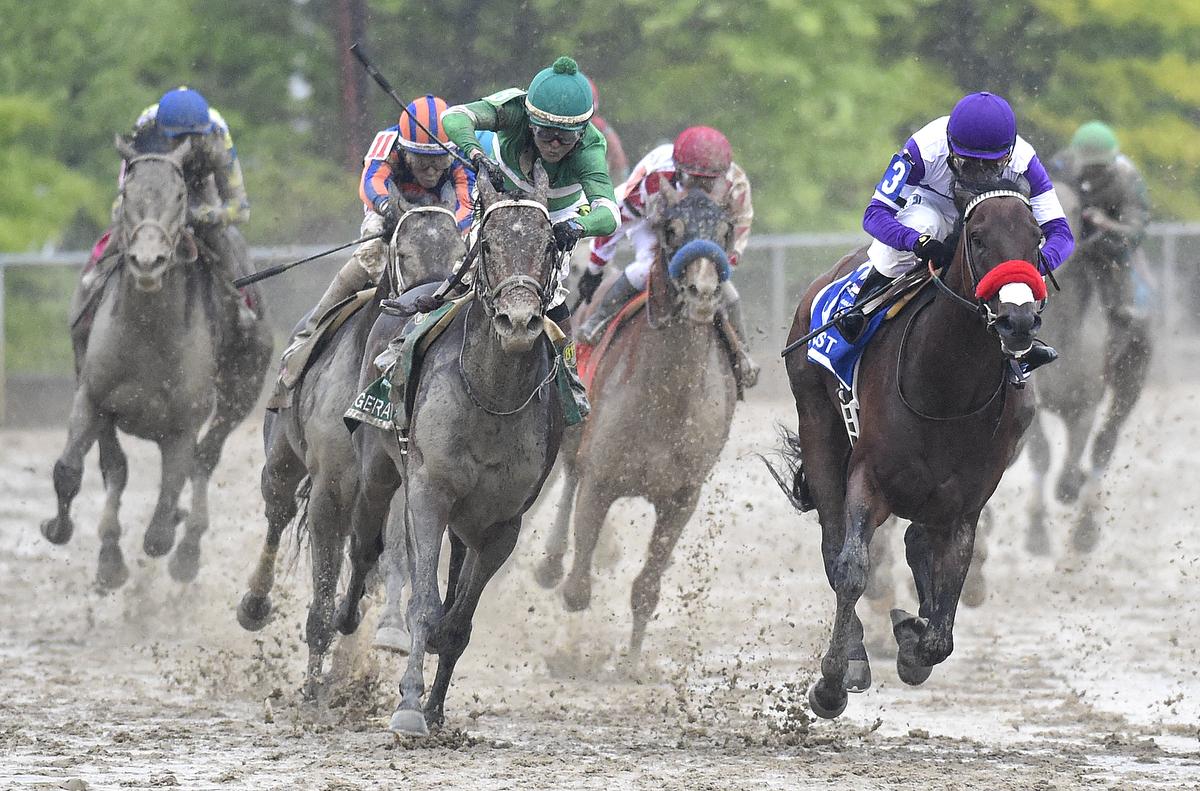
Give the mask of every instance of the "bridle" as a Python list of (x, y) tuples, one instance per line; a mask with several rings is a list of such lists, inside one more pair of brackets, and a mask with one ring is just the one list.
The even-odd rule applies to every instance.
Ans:
[(408, 285), (401, 271), (399, 258), (396, 252), (396, 241), (400, 238), (401, 230), (407, 221), (418, 215), (427, 214), (446, 215), (457, 229), (457, 218), (452, 211), (443, 206), (437, 205), (411, 207), (401, 215), (390, 239), (391, 248), (389, 257), (391, 281), (394, 290), (401, 292), (407, 289)]
[[(1020, 192), (1009, 190), (994, 190), (981, 193), (973, 198), (964, 209), (962, 217), (962, 242), (967, 275), (970, 279), (968, 293), (973, 295), (980, 281), (980, 276), (976, 264), (967, 230), (967, 226), (975, 209), (985, 201), (996, 198), (1009, 197), (1019, 199), (1032, 213), (1032, 206), (1030, 200)], [(941, 276), (934, 268), (933, 261), (928, 261), (927, 265), (932, 279), (936, 286), (954, 302), (969, 311), (980, 316), (990, 329), (994, 328), (995, 323), (999, 317), (989, 304), (991, 300), (967, 299), (946, 285)]]
[[(157, 229), (168, 242), (168, 249), (175, 251), (178, 247), (180, 239), (185, 232), (186, 222), (180, 222), (173, 233), (157, 218), (148, 217), (141, 219), (130, 230), (124, 221), (125, 203), (125, 194), (134, 166), (142, 161), (160, 161), (169, 163), (184, 183), (184, 210), (186, 214), (186, 178), (181, 163), (174, 157), (166, 154), (146, 153), (131, 159), (126, 166), (125, 182), (121, 189), (121, 220), (118, 224), (120, 229), (119, 241), (122, 257), (129, 248), (132, 241), (143, 228)], [(161, 270), (165, 271), (180, 260), (173, 253)]]
[(507, 199), (498, 201), (486, 207), (478, 227), (479, 248), (478, 257), (478, 276), (474, 285), (477, 297), (490, 317), (495, 315), (495, 302), (509, 289), (517, 288), (527, 290), (538, 298), (543, 313), (547, 310), (555, 292), (554, 274), (560, 258), (550, 233), (543, 259), (541, 279), (522, 273), (512, 274), (494, 285), (488, 270), (489, 245), (485, 235), (489, 219), (497, 210), (512, 208), (535, 208), (545, 220), (547, 231), (552, 227), (548, 208), (540, 202), (527, 199)]

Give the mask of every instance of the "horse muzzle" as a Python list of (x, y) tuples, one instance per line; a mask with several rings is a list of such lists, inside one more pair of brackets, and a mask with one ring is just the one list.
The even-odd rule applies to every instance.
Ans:
[(996, 332), (1006, 353), (1016, 356), (1023, 354), (1032, 346), (1036, 332), (1041, 328), (1042, 320), (1034, 303), (1015, 305), (1001, 303), (1001, 309), (992, 325)]
[(503, 351), (508, 354), (520, 354), (530, 350), (544, 331), (544, 319), (540, 300), (529, 291), (522, 289), (512, 289), (496, 305), (492, 321)]

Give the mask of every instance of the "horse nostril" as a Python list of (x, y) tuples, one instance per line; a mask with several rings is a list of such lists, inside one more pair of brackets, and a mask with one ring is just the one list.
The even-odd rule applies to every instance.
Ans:
[(497, 313), (495, 319), (498, 330), (506, 334), (511, 332), (513, 328), (513, 323), (511, 319), (507, 314), (501, 313)]
[(530, 317), (526, 324), (526, 331), (532, 334), (538, 332), (542, 329), (543, 319), (541, 315), (535, 315)]

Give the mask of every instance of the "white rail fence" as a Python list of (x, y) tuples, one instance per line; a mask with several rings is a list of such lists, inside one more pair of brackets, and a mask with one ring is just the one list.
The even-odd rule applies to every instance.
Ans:
[[(760, 235), (752, 238), (745, 263), (738, 268), (737, 281), (744, 303), (768, 341), (758, 352), (765, 364), (773, 357), (788, 328), (795, 305), (805, 286), (815, 274), (828, 268), (842, 254), (867, 240), (862, 233), (798, 233), (794, 234)], [(1184, 311), (1190, 311), (1194, 301), (1200, 300), (1200, 223), (1157, 223), (1151, 225), (1144, 247), (1156, 281), (1153, 285), (1158, 295), (1157, 326), (1181, 329)], [(88, 256), (87, 250), (43, 254), (0, 254), (0, 423), (4, 423), (7, 374), (5, 367), (5, 278), (10, 267), (82, 267)], [(307, 246), (253, 247), (250, 252), (256, 269), (272, 264), (300, 258), (327, 249), (327, 245)], [(277, 321), (293, 318), (276, 316)], [(66, 333), (65, 316), (62, 331)]]

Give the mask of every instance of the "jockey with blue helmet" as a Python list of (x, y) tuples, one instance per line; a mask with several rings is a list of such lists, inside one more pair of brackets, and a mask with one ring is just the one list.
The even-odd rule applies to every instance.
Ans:
[[(964, 95), (949, 115), (933, 120), (913, 134), (890, 162), (864, 214), (863, 227), (874, 239), (867, 254), (873, 268), (861, 287), (857, 300), (861, 303), (916, 266), (919, 260), (931, 260), (937, 265), (949, 263), (954, 252), (945, 242), (960, 217), (954, 198), (955, 183), (986, 184), (1004, 179), (1028, 181), (1032, 211), (1043, 233), (1042, 264), (1046, 271), (1054, 270), (1070, 256), (1075, 242), (1053, 184), (1032, 146), (1017, 134), (1017, 123), (1010, 105), (1000, 96), (986, 92)], [(1049, 347), (1036, 343), (1022, 359), (1028, 371), (1052, 360), (1058, 355)], [(856, 311), (842, 320), (842, 333), (848, 338), (856, 337), (866, 321), (862, 314)]]
[[(259, 308), (249, 306), (248, 297), (233, 285), (234, 279), (252, 273), (245, 240), (234, 226), (248, 221), (250, 209), (241, 168), (228, 126), (219, 112), (210, 107), (204, 96), (193, 88), (181, 87), (167, 91), (156, 103), (144, 109), (136, 119), (133, 130), (135, 148), (156, 137), (158, 146), (174, 147), (188, 137), (192, 140), (191, 153), (182, 165), (188, 192), (188, 226), (211, 254), (203, 257), (212, 268), (224, 313), (221, 324), (231, 330), (222, 334), (222, 343), (234, 341), (252, 328), (259, 318)], [(116, 247), (108, 243), (112, 233), (106, 233), (97, 245), (81, 279), (72, 311), (73, 324), (94, 301), (107, 279), (102, 276), (116, 259)], [(121, 209), (120, 194), (113, 206), (114, 222)], [(123, 186), (126, 163), (122, 161), (119, 182)]]

